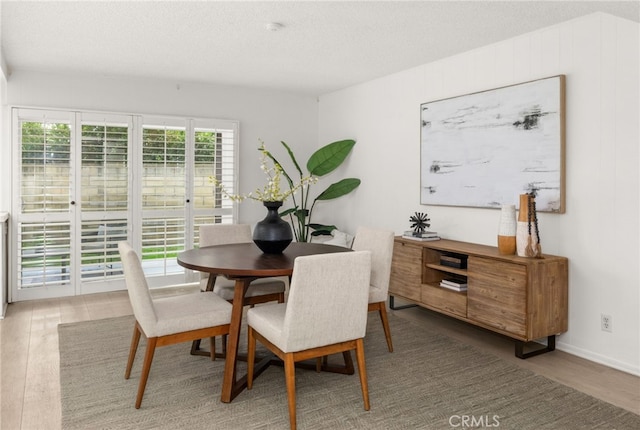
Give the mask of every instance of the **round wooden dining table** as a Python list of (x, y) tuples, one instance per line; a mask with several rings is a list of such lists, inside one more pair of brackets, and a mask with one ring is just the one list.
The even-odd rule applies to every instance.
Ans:
[[(236, 375), (238, 356), (238, 348), (242, 321), (243, 307), (243, 299), (252, 281), (259, 278), (269, 277), (292, 276), (294, 268), (294, 262), (297, 257), (311, 255), (352, 251), (347, 248), (317, 243), (307, 243), (293, 242), (280, 254), (264, 254), (253, 242), (245, 243), (210, 246), (188, 250), (177, 255), (177, 263), (185, 268), (210, 273), (207, 290), (212, 290), (217, 275), (221, 275), (235, 281), (232, 313), (225, 362), (225, 367), (222, 388), (221, 401), (227, 403), (232, 401), (246, 386), (246, 375), (240, 378)], [(256, 374), (264, 370), (268, 364), (265, 362), (263, 366), (256, 366)]]

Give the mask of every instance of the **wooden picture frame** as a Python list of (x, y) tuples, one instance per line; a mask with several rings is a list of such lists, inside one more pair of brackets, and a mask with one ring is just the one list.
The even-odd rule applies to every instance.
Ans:
[(535, 192), (537, 212), (565, 213), (565, 75), (559, 75), (523, 83), (421, 104), (421, 205), (435, 205), (498, 208), (505, 204), (519, 204), (519, 194)]

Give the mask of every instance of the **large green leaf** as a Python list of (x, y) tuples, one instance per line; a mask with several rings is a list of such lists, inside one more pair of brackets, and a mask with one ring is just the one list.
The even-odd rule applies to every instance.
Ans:
[(313, 236), (331, 235), (331, 232), (337, 228), (335, 225), (327, 225), (311, 223), (309, 227), (314, 230), (311, 234)]
[(299, 208), (296, 207), (287, 209), (286, 210), (279, 213), (280, 217), (284, 217), (295, 212), (295, 211)]
[(299, 209), (295, 211), (294, 214), (301, 224), (305, 225), (308, 215), (309, 217), (309, 211), (306, 209)]
[(316, 176), (322, 176), (327, 174), (334, 170), (341, 165), (352, 149), (356, 142), (353, 140), (344, 140), (331, 143), (319, 149), (311, 155), (307, 163), (307, 168), (310, 174)]
[(361, 182), (360, 179), (354, 178), (346, 178), (336, 183), (332, 184), (319, 195), (315, 200), (329, 200), (334, 199), (340, 197), (349, 193), (359, 186)]
[(290, 157), (301, 177), (303, 176), (303, 173), (296, 159), (294, 154), (288, 145), (283, 141), (281, 141), (281, 143), (286, 149)]

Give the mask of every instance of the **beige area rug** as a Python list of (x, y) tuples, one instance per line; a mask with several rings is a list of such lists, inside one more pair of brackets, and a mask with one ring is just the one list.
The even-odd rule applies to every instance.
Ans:
[[(429, 327), (390, 316), (395, 352), (388, 353), (378, 316), (370, 312), (368, 333), (365, 342), (372, 410), (364, 412), (358, 377), (302, 370), (296, 371), (298, 425), (300, 429), (457, 429), (469, 428), (530, 429), (640, 429), (640, 416), (596, 399), (443, 335), (429, 331)], [(189, 355), (190, 344), (159, 348), (156, 352), (141, 409), (135, 410), (134, 405), (144, 347), (141, 343), (130, 381), (123, 379), (133, 323), (132, 316), (59, 325), (62, 407), (62, 428), (70, 429), (288, 429), (288, 413), (283, 371), (282, 367), (272, 366), (257, 378), (251, 391), (243, 391), (230, 405), (219, 401), (224, 361)]]

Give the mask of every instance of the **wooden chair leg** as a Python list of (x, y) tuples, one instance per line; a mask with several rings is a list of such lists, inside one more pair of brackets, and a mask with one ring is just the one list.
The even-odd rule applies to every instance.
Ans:
[(201, 340), (197, 339), (199, 340), (196, 340), (192, 341), (192, 345), (190, 353), (192, 355), (198, 355), (198, 353), (196, 352), (200, 351), (200, 348)]
[(157, 341), (157, 337), (152, 338), (147, 338), (147, 346), (144, 359), (141, 376), (135, 406), (136, 409), (139, 409), (141, 404), (142, 398), (145, 390), (148, 377), (156, 346)]
[(380, 317), (385, 335), (386, 340), (388, 347), (389, 352), (393, 352), (393, 348), (391, 335), (390, 330), (389, 323), (386, 310), (386, 306), (385, 302), (380, 302), (372, 304), (373, 310), (378, 309)]
[[(201, 341), (200, 339), (192, 341), (192, 344), (190, 354), (193, 355), (208, 355), (205, 351), (200, 349)], [(225, 357), (227, 352), (226, 348), (227, 344), (227, 335), (222, 335), (222, 356)], [(277, 303), (285, 303), (285, 294), (286, 293), (282, 292), (277, 294)], [(215, 351), (213, 345), (211, 348), (211, 356), (212, 362), (215, 358)], [(251, 308), (255, 307), (255, 303), (251, 303), (247, 305)], [(204, 291), (213, 291), (209, 287)], [(271, 294), (272, 301), (275, 293)], [(229, 303), (232, 303), (232, 300), (228, 300)], [(214, 342), (216, 340), (211, 340)]]
[(252, 389), (253, 380), (254, 372), (255, 354), (256, 348), (256, 341), (252, 327), (248, 326), (248, 334), (247, 357), (247, 388), (248, 390)]
[(345, 364), (345, 373), (350, 375), (354, 373), (354, 368), (353, 361), (352, 359), (350, 350), (346, 350), (348, 351), (343, 351), (343, 357)]
[(210, 340), (210, 355), (211, 361), (215, 361), (215, 337), (211, 337)]
[(293, 358), (293, 354), (286, 352), (284, 361), (285, 373), (285, 378), (287, 390), (288, 404), (290, 420), (290, 430), (296, 430), (296, 409), (295, 386), (295, 363)]
[(361, 388), (364, 402), (364, 409), (369, 412), (370, 406), (367, 377), (365, 363), (364, 347), (363, 338), (356, 340), (356, 356), (359, 376), (361, 384)]
[(128, 359), (125, 374), (125, 379), (129, 379), (132, 367), (135, 357), (141, 334), (141, 330), (138, 325), (137, 320), (134, 325), (134, 329)]
[(210, 337), (210, 351), (201, 350), (200, 347), (202, 339), (193, 340), (190, 353), (192, 355), (200, 355), (209, 356), (213, 362), (215, 359), (215, 337)]

